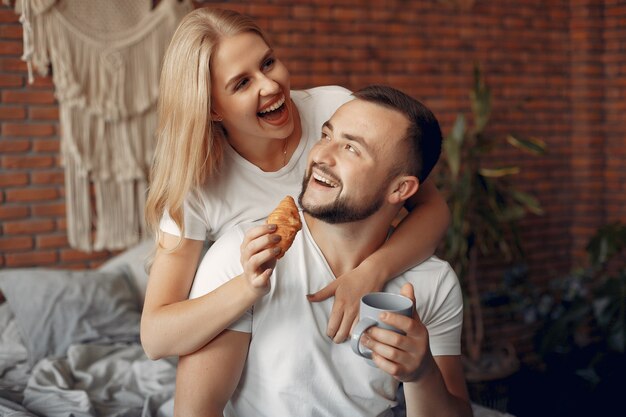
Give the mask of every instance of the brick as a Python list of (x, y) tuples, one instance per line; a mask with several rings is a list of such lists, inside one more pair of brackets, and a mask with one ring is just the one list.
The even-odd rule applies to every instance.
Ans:
[(2, 166), (6, 168), (47, 168), (55, 166), (55, 158), (50, 156), (3, 156), (0, 160)]
[(22, 42), (14, 41), (0, 41), (0, 55), (21, 55), (23, 46)]
[(66, 207), (65, 203), (52, 203), (54, 204), (36, 205), (32, 206), (32, 212), (34, 216), (42, 217), (55, 216), (65, 216), (66, 211)]
[(5, 254), (5, 262), (7, 267), (34, 267), (54, 264), (59, 260), (55, 251), (39, 251), (35, 252)]
[[(0, 140), (0, 153), (8, 153), (25, 152), (31, 149), (31, 142), (28, 140), (8, 140), (2, 139), (4, 140)], [(8, 169), (11, 166), (5, 165)]]
[(24, 78), (22, 75), (18, 75), (12, 74), (14, 75), (6, 74), (0, 74), (0, 87), (20, 87), (24, 85)]
[(20, 219), (25, 218), (29, 216), (30, 212), (28, 207), (19, 205), (20, 206), (10, 205), (2, 205), (0, 208), (0, 220), (16, 219)]
[(54, 171), (35, 171), (31, 172), (31, 182), (34, 184), (64, 184), (64, 171), (59, 169)]
[(54, 107), (48, 106), (46, 107), (30, 106), (28, 110), (28, 114), (30, 119), (37, 120), (59, 120), (59, 111), (58, 107)]
[(46, 219), (41, 220), (32, 220), (14, 221), (4, 222), (4, 231), (5, 235), (33, 234), (34, 233), (49, 232), (54, 230), (55, 226), (54, 221)]
[(0, 25), (0, 38), (9, 39), (22, 39), (23, 31), (22, 26), (18, 24), (14, 25)]
[(29, 85), (30, 88), (41, 89), (48, 89), (53, 90), (54, 86), (53, 82), (51, 77), (49, 76), (43, 77), (39, 76), (34, 79), (33, 83)]
[(0, 251), (8, 252), (21, 251), (33, 248), (33, 239), (28, 236), (15, 236), (17, 237), (0, 238)]
[(2, 102), (7, 103), (14, 103), (37, 104), (50, 104), (55, 103), (55, 98), (53, 92), (49, 91), (2, 91)]
[(20, 188), (18, 189), (9, 189), (5, 191), (6, 197), (6, 201), (11, 202), (27, 202), (51, 200), (58, 198), (59, 194), (57, 188)]
[(29, 178), (28, 173), (24, 172), (0, 172), (0, 187), (5, 187), (25, 185), (29, 183)]
[(19, 58), (4, 57), (0, 56), (0, 70), (4, 72), (16, 72), (27, 73), (27, 64)]
[(19, 23), (19, 17), (14, 11), (14, 10), (6, 8), (2, 8), (1, 10), (0, 8), (0, 23)]
[(18, 123), (2, 123), (2, 136), (26, 136), (41, 137), (50, 136), (55, 134), (55, 126), (48, 124), (40, 124)]
[(56, 139), (38, 139), (33, 141), (33, 151), (38, 152), (60, 152), (60, 140)]
[(26, 112), (25, 108), (21, 107), (9, 106), (0, 106), (0, 120), (13, 120), (24, 119), (26, 116)]
[(42, 249), (59, 248), (68, 247), (69, 243), (65, 234), (51, 234), (47, 235), (40, 235), (36, 237), (36, 245), (38, 249)]
[(88, 253), (72, 249), (65, 249), (60, 251), (60, 260), (66, 262), (67, 262), (104, 259), (108, 257), (108, 252), (104, 251)]
[(285, 17), (288, 13), (288, 9), (283, 6), (267, 5), (269, 4), (257, 5), (254, 4), (250, 6), (249, 14), (251, 15), (258, 16), (256, 15), (267, 17)]

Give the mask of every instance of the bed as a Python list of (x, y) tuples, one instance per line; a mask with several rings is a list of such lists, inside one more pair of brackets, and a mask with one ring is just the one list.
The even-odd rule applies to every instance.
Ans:
[[(116, 256), (97, 269), (81, 271), (46, 269), (13, 269), (0, 271), (0, 416), (8, 417), (57, 416), (164, 417), (173, 415), (173, 396), (175, 380), (176, 360), (171, 358), (152, 361), (145, 356), (139, 341), (140, 314), (147, 281), (144, 262), (152, 243), (147, 241)], [(510, 416), (473, 404), (475, 417), (499, 417)], [(403, 415), (401, 407), (397, 415)]]

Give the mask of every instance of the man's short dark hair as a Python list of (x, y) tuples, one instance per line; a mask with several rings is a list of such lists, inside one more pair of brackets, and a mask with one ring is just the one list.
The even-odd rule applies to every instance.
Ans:
[(402, 171), (418, 178), (421, 184), (426, 179), (437, 162), (441, 153), (442, 141), (442, 135), (439, 123), (435, 116), (427, 107), (417, 100), (398, 90), (388, 86), (380, 85), (372, 85), (352, 93), (355, 98), (383, 106), (399, 112), (407, 117), (409, 124), (405, 137), (409, 152), (402, 152), (407, 156)]

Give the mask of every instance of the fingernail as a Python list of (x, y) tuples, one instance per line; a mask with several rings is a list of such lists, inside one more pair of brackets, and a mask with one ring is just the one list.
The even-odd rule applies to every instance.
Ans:
[(274, 242), (279, 242), (281, 239), (282, 238), (278, 235), (275, 235), (271, 236), (271, 241)]
[(384, 320), (388, 318), (388, 313), (384, 312), (380, 314), (379, 317), (382, 320)]
[(281, 250), (280, 247), (275, 247), (272, 249), (273, 253), (278, 254), (279, 254)]
[(272, 231), (276, 229), (277, 226), (274, 224), (269, 224), (268, 226), (267, 224), (268, 230)]

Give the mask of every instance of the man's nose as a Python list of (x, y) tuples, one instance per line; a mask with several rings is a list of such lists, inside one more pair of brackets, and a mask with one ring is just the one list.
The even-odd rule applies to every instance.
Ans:
[(337, 150), (337, 146), (335, 142), (323, 142), (323, 140), (315, 146), (312, 151), (313, 160), (318, 163), (323, 164), (330, 165), (334, 165), (335, 161), (335, 157)]

